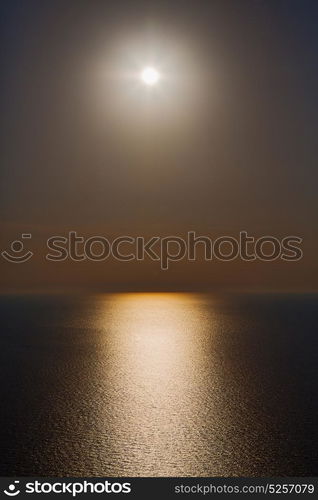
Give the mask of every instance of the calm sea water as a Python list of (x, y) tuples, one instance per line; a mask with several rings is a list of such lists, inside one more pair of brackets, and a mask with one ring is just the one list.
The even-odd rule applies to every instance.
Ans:
[(1, 475), (170, 476), (221, 476), (318, 475), (318, 363), (317, 296), (258, 296), (222, 297), (200, 294), (107, 294), (105, 295), (67, 298), (62, 296), (14, 296), (0, 298), (0, 310), (3, 327), (0, 339), (1, 345)]

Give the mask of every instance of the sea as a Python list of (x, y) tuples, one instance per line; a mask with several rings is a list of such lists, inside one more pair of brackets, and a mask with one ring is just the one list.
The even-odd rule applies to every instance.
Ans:
[(103, 294), (1, 295), (0, 302), (2, 329), (0, 339), (1, 400), (0, 435), (0, 476), (176, 476), (180, 477), (249, 476), (318, 476), (318, 330), (317, 325), (318, 295), (309, 294), (107, 293)]

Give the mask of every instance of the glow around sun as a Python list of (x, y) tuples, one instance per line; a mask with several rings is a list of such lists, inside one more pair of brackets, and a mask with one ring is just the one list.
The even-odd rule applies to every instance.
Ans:
[(156, 84), (157, 84), (160, 79), (160, 75), (158, 71), (154, 68), (149, 66), (150, 67), (145, 67), (142, 71), (140, 76), (142, 81), (145, 85), (152, 86)]

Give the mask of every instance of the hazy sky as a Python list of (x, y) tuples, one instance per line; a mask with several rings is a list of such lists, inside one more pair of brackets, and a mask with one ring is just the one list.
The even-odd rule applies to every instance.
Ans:
[[(304, 259), (298, 263), (179, 263), (166, 272), (160, 271), (155, 263), (44, 263), (38, 258), (20, 266), (2, 263), (3, 288), (157, 288), (234, 288), (313, 289), (317, 287), (317, 231), (318, 31), (318, 3), (313, 0), (267, 0), (83, 1), (10, 0), (2, 2), (2, 138), (1, 187), (2, 249), (23, 232), (33, 232), (33, 250), (41, 249), (46, 237), (72, 230), (82, 234), (129, 235), (183, 234), (190, 230), (213, 237), (247, 230), (250, 234), (298, 235), (304, 238)], [(164, 75), (159, 89), (151, 92), (140, 85), (133, 76), (151, 61)]]

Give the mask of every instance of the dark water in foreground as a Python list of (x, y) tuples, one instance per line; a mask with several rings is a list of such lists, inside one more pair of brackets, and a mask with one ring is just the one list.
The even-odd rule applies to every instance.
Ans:
[(317, 296), (252, 296), (224, 298), (198, 294), (115, 294), (84, 297), (1, 297), (0, 308), (3, 330), (0, 337), (1, 355), (1, 475), (165, 476), (318, 475), (318, 363)]

